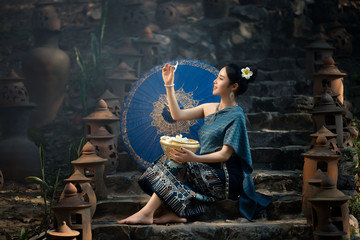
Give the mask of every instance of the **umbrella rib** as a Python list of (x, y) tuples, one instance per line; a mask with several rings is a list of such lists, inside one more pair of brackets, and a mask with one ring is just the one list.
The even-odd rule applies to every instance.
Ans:
[[(156, 132), (155, 128), (153, 131), (149, 132), (145, 131), (147, 130), (141, 132), (140, 134), (146, 133), (146, 136), (142, 136), (141, 139), (145, 140), (143, 141), (135, 147), (133, 146), (134, 149), (138, 149), (138, 155), (142, 157), (144, 160), (144, 154), (141, 154), (145, 151), (143, 150), (148, 148), (143, 147), (146, 145), (149, 146), (148, 135), (149, 137), (155, 132)], [(155, 137), (157, 135), (156, 133)], [(136, 137), (135, 135), (134, 137)], [(146, 151), (145, 153), (147, 153)]]
[[(150, 161), (154, 161), (157, 156), (154, 156), (156, 151), (154, 150), (156, 150), (156, 146), (160, 145), (160, 143), (156, 141), (156, 136), (158, 135), (155, 135), (155, 137), (151, 142), (151, 143), (148, 147), (145, 153), (145, 156), (149, 156), (153, 159), (149, 159)], [(161, 154), (161, 151), (159, 151), (159, 154), (156, 153), (156, 155), (159, 155)]]

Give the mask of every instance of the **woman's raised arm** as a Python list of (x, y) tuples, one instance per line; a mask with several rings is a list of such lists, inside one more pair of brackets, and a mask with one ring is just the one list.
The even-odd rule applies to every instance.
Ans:
[(202, 105), (197, 106), (193, 108), (181, 110), (176, 99), (174, 87), (174, 66), (170, 65), (171, 64), (166, 63), (162, 70), (162, 75), (167, 94), (167, 98), (171, 115), (174, 120), (190, 120), (202, 118), (204, 117), (204, 106)]

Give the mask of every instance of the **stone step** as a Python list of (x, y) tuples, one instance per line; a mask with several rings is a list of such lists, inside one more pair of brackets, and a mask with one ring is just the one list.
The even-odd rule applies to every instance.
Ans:
[(128, 152), (124, 150), (120, 152), (118, 152), (118, 156), (119, 162), (117, 169), (117, 172), (122, 172), (137, 171), (141, 171), (142, 169), (131, 157), (128, 153)]
[(259, 69), (270, 71), (276, 70), (287, 69), (303, 69), (305, 59), (304, 58), (300, 58), (296, 59), (296, 58), (285, 57), (275, 58), (269, 58), (271, 57), (260, 60), (256, 65)]
[[(266, 190), (270, 192), (277, 192), (294, 191), (301, 192), (302, 182), (302, 170), (272, 171), (274, 170), (253, 170), (253, 178), (256, 189)], [(138, 180), (143, 173), (139, 171), (133, 171), (131, 172), (124, 172), (108, 175), (107, 174), (106, 183), (108, 190), (108, 198), (116, 198), (123, 195), (140, 195), (144, 193), (137, 183)]]
[(289, 80), (287, 81), (259, 81), (252, 83), (250, 83), (248, 89), (245, 93), (244, 95), (247, 96), (254, 96), (271, 97), (284, 96), (288, 96), (296, 94), (302, 94), (303, 92), (298, 90), (298, 89), (302, 89), (304, 88), (299, 88), (296, 80)]
[[(280, 43), (276, 46), (272, 46), (268, 55), (273, 57), (276, 58), (286, 57), (299, 58), (304, 58), (305, 55), (306, 57), (306, 49), (303, 47), (285, 47)], [(275, 1), (271, 1), (272, 3)]]
[(117, 173), (109, 175), (106, 176), (106, 184), (108, 192), (108, 198), (112, 198), (120, 194), (131, 195), (143, 194), (144, 193), (137, 183), (138, 179), (139, 179), (143, 172), (143, 170), (141, 171), (117, 172)]
[(284, 170), (280, 171), (270, 170), (254, 170), (252, 176), (253, 174), (253, 179), (255, 187), (258, 191), (262, 191), (262, 193), (267, 194), (264, 190), (271, 192), (280, 192), (278, 193), (287, 192), (302, 192), (302, 176), (303, 178), (302, 170)]
[[(299, 68), (293, 69), (287, 69), (281, 68), (283, 69), (273, 70), (264, 70), (258, 69), (256, 79), (254, 83), (258, 82), (267, 81), (277, 81), (281, 82), (292, 81), (296, 81), (296, 83), (300, 83), (301, 82), (305, 87), (306, 85), (311, 86), (312, 84), (311, 80), (306, 78), (305, 70)], [(305, 92), (302, 94), (311, 94), (311, 92)]]
[(288, 145), (306, 145), (310, 144), (312, 138), (310, 135), (313, 131), (299, 130), (275, 130), (264, 129), (256, 131), (248, 131), (248, 135), (251, 147), (275, 147), (277, 148)]
[(264, 72), (269, 71), (289, 69), (304, 69), (305, 67), (305, 60), (304, 56), (296, 58), (284, 57), (274, 58), (268, 57), (263, 59), (257, 60), (240, 60), (234, 61), (241, 66), (244, 66), (255, 65), (258, 69), (259, 70)]
[(245, 113), (273, 112), (288, 113), (294, 113), (301, 112), (310, 113), (313, 109), (314, 105), (312, 96), (300, 95), (287, 96), (269, 97), (247, 96), (241, 95), (238, 99), (238, 103), (243, 109)]
[[(112, 220), (125, 218), (130, 215), (138, 211), (146, 204), (150, 197), (142, 194), (143, 195), (119, 195), (113, 198), (109, 198), (104, 200), (98, 201), (94, 219), (103, 220)], [(258, 214), (258, 218), (260, 217), (275, 220), (283, 218), (284, 216), (295, 215), (301, 215), (301, 194), (296, 192), (291, 192), (289, 191), (285, 193), (273, 192), (266, 190), (258, 190), (258, 192), (271, 196), (273, 200), (269, 206)], [(223, 219), (221, 220), (230, 219), (236, 219), (241, 217), (241, 216), (238, 210), (238, 201), (229, 199), (225, 200), (217, 201), (208, 205), (208, 208), (204, 214), (192, 219), (205, 221)], [(162, 212), (164, 208), (159, 211)]]
[(309, 130), (314, 129), (314, 123), (311, 117), (311, 113), (285, 113), (285, 114), (277, 112), (259, 112), (257, 113), (247, 113), (246, 115), (250, 123), (248, 130), (272, 129), (284, 130), (288, 129), (297, 130)]
[(190, 240), (228, 239), (255, 240), (282, 240), (286, 239), (299, 240), (304, 240), (313, 239), (311, 226), (306, 224), (305, 218), (297, 218), (295, 219), (289, 219), (272, 221), (264, 220), (257, 220), (253, 222), (246, 222), (242, 219), (232, 220), (206, 222), (198, 221), (181, 224), (157, 225), (131, 225), (117, 224), (113, 221), (107, 221), (93, 222), (92, 227), (93, 240), (154, 240), (158, 239), (171, 240), (185, 239)]
[(288, 145), (290, 146), (285, 146), (277, 148), (269, 147), (257, 147), (251, 148), (252, 157), (253, 165), (254, 169), (279, 170), (293, 170), (297, 169), (301, 170), (303, 167), (303, 158), (300, 154), (308, 150), (308, 146), (292, 145)]

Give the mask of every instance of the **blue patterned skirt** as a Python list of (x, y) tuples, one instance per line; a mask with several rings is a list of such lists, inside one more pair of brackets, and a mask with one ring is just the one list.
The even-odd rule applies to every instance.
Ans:
[(215, 169), (204, 163), (190, 162), (179, 164), (169, 160), (164, 154), (148, 168), (140, 178), (138, 182), (142, 189), (149, 195), (156, 193), (163, 202), (167, 206), (180, 217), (191, 217), (205, 213), (207, 203), (226, 198), (225, 197), (225, 183), (218, 175)]

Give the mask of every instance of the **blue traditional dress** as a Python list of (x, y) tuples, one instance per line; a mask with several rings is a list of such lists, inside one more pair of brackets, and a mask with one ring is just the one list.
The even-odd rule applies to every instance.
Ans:
[(204, 123), (198, 133), (201, 147), (200, 154), (206, 154), (218, 151), (225, 145), (231, 146), (234, 150), (234, 154), (226, 163), (226, 168), (228, 172), (228, 193), (226, 190), (227, 175), (221, 163), (209, 163), (187, 162), (179, 165), (163, 156), (153, 163), (144, 173), (139, 180), (139, 184), (146, 193), (150, 195), (155, 192), (170, 209), (181, 217), (191, 217), (204, 213), (208, 202), (225, 199), (227, 195), (232, 199), (239, 199), (239, 210), (242, 216), (251, 221), (256, 211), (265, 207), (270, 203), (269, 199), (255, 192), (252, 176), (252, 164), (250, 148), (246, 127), (246, 118), (242, 109), (238, 106), (231, 106), (204, 117)]

